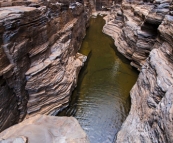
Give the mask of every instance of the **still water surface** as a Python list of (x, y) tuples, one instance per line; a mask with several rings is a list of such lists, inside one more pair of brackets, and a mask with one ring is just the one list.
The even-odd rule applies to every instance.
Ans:
[(105, 22), (101, 16), (97, 16), (97, 18), (90, 18), (90, 26), (87, 30), (87, 33), (81, 48), (79, 52), (83, 54), (88, 56), (88, 59), (81, 71), (79, 76), (77, 88), (74, 91), (70, 103), (69, 107), (68, 107), (60, 113), (59, 112), (58, 116), (74, 116), (79, 122), (82, 127), (86, 132), (88, 136), (91, 143), (112, 143), (116, 139), (116, 135), (120, 128), (123, 122), (127, 116), (130, 109), (130, 99), (129, 94), (130, 90), (134, 84), (137, 79), (138, 73), (135, 69), (130, 66), (130, 62), (126, 59), (119, 53), (114, 45), (114, 42), (112, 38), (102, 33), (102, 29), (105, 23)]

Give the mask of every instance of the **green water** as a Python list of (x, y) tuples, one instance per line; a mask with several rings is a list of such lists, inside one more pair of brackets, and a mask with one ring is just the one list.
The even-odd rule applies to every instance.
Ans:
[(98, 18), (90, 18), (90, 26), (87, 30), (87, 33), (81, 48), (79, 52), (83, 54), (88, 56), (88, 59), (81, 71), (79, 76), (77, 88), (74, 91), (69, 106), (58, 115), (61, 116), (72, 116), (76, 117), (82, 127), (86, 132), (91, 143), (112, 143), (116, 139), (116, 135), (120, 128), (123, 122), (127, 116), (130, 109), (130, 99), (129, 94), (130, 90), (136, 81), (137, 79), (138, 73), (135, 69), (130, 66), (130, 62), (126, 59), (119, 53), (114, 45), (112, 38), (102, 33), (102, 29), (105, 23), (105, 22), (101, 16), (96, 17)]

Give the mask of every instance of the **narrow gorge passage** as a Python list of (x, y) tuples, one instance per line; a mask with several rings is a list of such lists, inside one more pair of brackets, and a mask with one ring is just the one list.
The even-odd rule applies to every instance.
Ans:
[(129, 93), (132, 87), (137, 79), (138, 73), (135, 69), (131, 67), (129, 61), (119, 53), (114, 45), (114, 42), (112, 38), (102, 33), (102, 29), (105, 23), (102, 16), (97, 16), (97, 18), (90, 18), (90, 26), (87, 30), (87, 33), (81, 48), (79, 52), (83, 54), (88, 56), (87, 62), (81, 71), (79, 76), (77, 88), (75, 89), (71, 98), (70, 105), (57, 116), (74, 116), (79, 122), (82, 127), (86, 132), (88, 136), (91, 143), (111, 143), (115, 140), (117, 132), (118, 132), (123, 122), (126, 118), (130, 109), (130, 98)]

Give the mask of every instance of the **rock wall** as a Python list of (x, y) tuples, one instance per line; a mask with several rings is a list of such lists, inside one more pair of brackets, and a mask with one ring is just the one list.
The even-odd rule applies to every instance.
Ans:
[[(72, 91), (76, 85), (78, 73), (86, 58), (86, 57), (78, 53), (77, 52), (85, 35), (85, 29), (87, 25), (87, 21), (89, 17), (90, 11), (87, 6), (87, 4), (82, 1), (68, 0), (59, 0), (55, 1), (51, 0), (52, 1), (31, 1), (28, 5), (28, 1), (23, 1), (23, 6), (3, 7), (0, 8), (0, 46), (1, 44), (0, 53), (0, 99), (1, 97), (0, 106), (0, 132), (13, 124), (17, 123), (26, 118), (39, 114), (56, 114), (56, 112), (67, 105)], [(15, 1), (9, 1), (9, 3), (13, 3)], [(21, 5), (20, 3), (15, 5)]]
[(173, 74), (172, 76), (173, 70), (173, 36), (173, 23), (172, 0), (155, 0), (153, 1), (124, 1), (121, 5), (117, 5), (111, 10), (111, 14), (105, 18), (107, 22), (103, 30), (105, 33), (113, 37), (115, 41), (115, 44), (120, 52), (132, 61), (131, 65), (137, 68), (140, 72), (138, 79), (136, 83), (130, 92), (132, 104), (131, 109), (129, 115), (123, 125), (117, 136), (116, 143), (172, 143), (173, 141)]
[(98, 11), (102, 11), (107, 10), (111, 7), (113, 3), (121, 3), (121, 0), (89, 0), (90, 6), (91, 4), (92, 11), (95, 11), (93, 12)]

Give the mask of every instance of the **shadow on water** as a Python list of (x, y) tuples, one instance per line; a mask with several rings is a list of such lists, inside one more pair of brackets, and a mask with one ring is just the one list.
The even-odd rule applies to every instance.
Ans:
[[(118, 52), (117, 48), (115, 48), (114, 42), (112, 43), (110, 43), (110, 47), (115, 51), (116, 56), (120, 59), (121, 59), (122, 62), (126, 64), (130, 64), (130, 61), (128, 59), (124, 58), (124, 56), (120, 53)], [(107, 36), (107, 35), (106, 34), (106, 36)], [(113, 39), (112, 38), (112, 40), (113, 40)]]
[(127, 116), (129, 112), (130, 108), (130, 98), (129, 93), (132, 87), (137, 80), (138, 72), (128, 64), (131, 62), (124, 57), (124, 56), (119, 53), (114, 45), (114, 42), (112, 38), (102, 33), (102, 27), (104, 26), (105, 22), (101, 16), (96, 17), (98, 18), (91, 18), (90, 22), (90, 26), (87, 30), (86, 37), (85, 37), (79, 52), (83, 54), (88, 56), (87, 62), (86, 62), (79, 75), (77, 88), (73, 92), (69, 106), (58, 114), (58, 116), (74, 116), (79, 122), (82, 127), (86, 132), (91, 143), (112, 143), (116, 139), (116, 135)]
[(88, 73), (87, 68), (88, 63), (92, 55), (92, 52), (91, 49), (87, 55), (87, 61), (85, 62), (83, 67), (80, 72), (78, 76), (78, 83), (76, 88), (72, 93), (70, 100), (69, 106), (58, 113), (57, 116), (75, 116), (75, 114), (77, 110), (76, 107), (77, 109), (78, 104), (75, 103), (77, 102), (80, 95), (78, 92), (81, 88), (82, 90), (82, 84), (81, 84), (83, 79), (86, 75)]
[[(114, 44), (114, 40), (112, 39), (113, 42), (112, 42), (108, 45), (114, 50), (117, 57), (125, 64), (131, 65), (130, 64), (131, 61), (125, 58), (118, 50), (115, 46)], [(138, 74), (139, 74), (139, 71), (137, 70), (135, 69), (137, 68), (131, 67), (130, 67), (132, 70)], [(110, 37), (107, 35), (106, 35), (106, 36)]]

